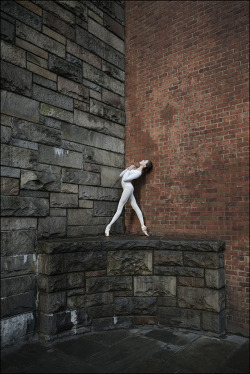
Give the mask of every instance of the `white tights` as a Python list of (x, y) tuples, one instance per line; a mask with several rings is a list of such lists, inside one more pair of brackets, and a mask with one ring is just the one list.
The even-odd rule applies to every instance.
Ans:
[(142, 230), (146, 228), (144, 224), (143, 216), (141, 211), (137, 203), (133, 193), (133, 186), (126, 186), (124, 189), (119, 202), (117, 210), (114, 216), (109, 224), (107, 225), (106, 230), (110, 231), (111, 226), (120, 216), (122, 212), (124, 206), (128, 200), (135, 211), (141, 224)]

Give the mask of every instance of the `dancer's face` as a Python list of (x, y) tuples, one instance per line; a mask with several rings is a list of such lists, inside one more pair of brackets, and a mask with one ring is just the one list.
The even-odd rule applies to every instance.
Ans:
[(142, 166), (143, 166), (144, 169), (147, 165), (148, 161), (149, 160), (143, 160), (138, 163)]

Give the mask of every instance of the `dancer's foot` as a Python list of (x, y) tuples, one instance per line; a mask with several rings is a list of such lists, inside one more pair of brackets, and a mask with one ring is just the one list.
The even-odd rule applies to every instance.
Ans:
[(148, 236), (150, 235), (147, 233), (147, 227), (146, 226), (142, 226), (142, 230), (145, 235)]
[(105, 230), (105, 236), (108, 237), (109, 237), (110, 226), (108, 225)]

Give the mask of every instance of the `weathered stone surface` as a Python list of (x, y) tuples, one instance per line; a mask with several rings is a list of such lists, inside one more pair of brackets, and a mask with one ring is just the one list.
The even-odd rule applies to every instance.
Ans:
[(62, 127), (62, 135), (63, 139), (74, 142), (82, 144), (89, 145), (93, 147), (99, 148), (119, 153), (124, 153), (124, 141), (115, 137), (107, 135), (93, 131), (77, 126), (71, 125), (63, 122)]
[(109, 135), (117, 137), (123, 139), (125, 138), (125, 131), (124, 126), (110, 122), (106, 120), (91, 114), (82, 111), (76, 110), (74, 112), (74, 116), (75, 124), (79, 126), (103, 133)]
[(50, 52), (57, 56), (64, 57), (65, 55), (65, 46), (53, 39), (40, 32), (39, 32), (28, 26), (24, 24), (17, 21), (16, 24), (16, 36), (17, 36), (26, 41), (31, 43), (40, 48)]
[(68, 209), (68, 225), (87, 225), (92, 223), (93, 222), (92, 215), (92, 211), (89, 209), (81, 209), (77, 208), (79, 209)]
[(177, 281), (177, 285), (180, 286), (197, 287), (204, 287), (205, 281), (204, 283), (204, 278), (187, 277), (183, 277), (179, 276)]
[(179, 266), (155, 266), (154, 269), (154, 274), (161, 275), (169, 275), (193, 277), (203, 277), (204, 275), (204, 269), (200, 268), (189, 267)]
[(93, 327), (94, 331), (101, 331), (117, 329), (128, 329), (133, 327), (133, 317), (128, 317), (118, 316), (120, 317), (107, 318), (103, 318), (97, 319), (93, 321)]
[(125, 101), (124, 97), (123, 97), (105, 89), (102, 89), (102, 101), (107, 104), (119, 109), (125, 111)]
[(30, 274), (28, 275), (20, 276), (9, 278), (7, 278), (1, 279), (1, 297), (8, 297), (13, 295), (22, 294), (30, 291), (31, 290), (35, 290), (36, 282), (35, 276), (34, 274)]
[[(51, 13), (55, 15), (65, 22), (70, 25), (74, 25), (75, 23), (75, 15), (71, 12), (67, 10), (59, 4), (55, 2), (45, 2), (42, 0), (37, 0), (37, 2), (36, 3), (44, 9), (48, 10)], [(76, 1), (72, 1), (72, 4), (68, 5), (68, 1), (63, 1), (63, 0), (59, 2), (62, 2), (68, 8), (70, 8), (76, 6), (79, 13), (80, 15), (84, 17), (84, 14), (81, 9), (81, 5), (76, 4)]]
[(76, 42), (88, 50), (99, 56), (104, 59), (113, 64), (121, 69), (124, 69), (125, 63), (123, 54), (117, 51), (113, 48), (86, 31), (82, 28), (78, 26), (76, 26)]
[(1, 125), (1, 143), (9, 144), (11, 140), (12, 135), (12, 131), (11, 128), (10, 128), (6, 126)]
[(173, 307), (177, 306), (177, 300), (175, 296), (171, 296), (167, 297), (157, 297), (157, 305), (160, 306), (169, 307), (169, 306)]
[(44, 169), (41, 171), (31, 171), (21, 170), (21, 189), (35, 190), (56, 191), (60, 191), (61, 187), (61, 173), (60, 175), (61, 170), (59, 167), (46, 165), (46, 167), (40, 165), (40, 169)]
[(58, 333), (62, 332), (66, 330), (70, 330), (73, 326), (73, 322), (71, 320), (71, 313), (69, 312), (60, 312), (58, 313), (52, 314), (48, 314), (40, 313), (38, 319), (38, 331), (46, 335), (54, 335)]
[(38, 56), (37, 56), (30, 52), (27, 52), (27, 61), (32, 63), (33, 64), (37, 65), (45, 69), (47, 69), (47, 64), (48, 66), (47, 60), (44, 59)]
[(190, 308), (194, 309), (210, 311), (215, 312), (219, 312), (225, 308), (225, 289), (216, 290), (205, 288), (178, 287), (178, 303), (179, 307), (184, 308)]
[(38, 150), (38, 144), (33, 142), (17, 139), (13, 138), (11, 142), (12, 145), (14, 146), (26, 148), (34, 150)]
[[(40, 123), (45, 125), (46, 126), (61, 130), (61, 121), (53, 118), (52, 117), (48, 117), (41, 115), (40, 116)], [(47, 105), (45, 104), (40, 104), (43, 105)]]
[(125, 18), (124, 10), (121, 6), (121, 5), (115, 2), (104, 2), (102, 3), (103, 7), (103, 11), (106, 13), (107, 13), (118, 22), (122, 25), (124, 26), (125, 24), (124, 16)]
[(200, 240), (202, 241), (196, 240), (168, 240), (162, 239), (161, 242), (161, 249), (172, 250), (183, 250), (188, 251), (213, 252), (217, 252), (221, 251), (225, 249), (225, 242), (221, 241), (207, 240)]
[(66, 183), (62, 183), (61, 188), (61, 192), (66, 193), (73, 193), (78, 194), (78, 185)]
[(189, 266), (195, 266), (207, 268), (214, 268), (216, 269), (224, 266), (224, 253), (222, 252), (218, 253), (213, 253), (207, 252), (207, 253), (187, 252), (189, 253), (184, 253), (184, 265)]
[(102, 318), (108, 317), (112, 317), (114, 314), (114, 305), (112, 304), (110, 305), (94, 306), (87, 309), (89, 314), (90, 317), (91, 315), (91, 319)]
[(118, 201), (120, 198), (120, 191), (117, 189), (108, 188), (100, 187), (86, 186), (80, 185), (79, 188), (79, 198), (86, 199), (97, 200)]
[(111, 31), (118, 36), (123, 40), (124, 40), (125, 34), (125, 27), (123, 26), (105, 13), (104, 14), (103, 21), (104, 25), (107, 29)]
[(67, 232), (67, 236), (71, 238), (76, 238), (84, 236), (95, 236), (103, 234), (104, 231), (107, 224), (93, 225), (92, 223), (91, 225), (81, 226), (68, 226)]
[(13, 42), (15, 38), (15, 25), (2, 18), (1, 21), (1, 38), (7, 41)]
[(59, 274), (63, 273), (64, 268), (63, 265), (63, 255), (61, 254), (51, 256), (49, 255), (43, 254), (39, 254), (37, 259), (38, 263), (38, 273), (48, 275), (52, 275)]
[(40, 113), (44, 116), (52, 117), (59, 120), (66, 121), (70, 123), (73, 123), (73, 116), (72, 112), (50, 105), (43, 103), (41, 103), (40, 109)]
[(106, 216), (110, 217), (114, 215), (117, 209), (118, 204), (116, 203), (118, 202), (102, 201), (94, 201), (93, 214), (95, 216)]
[(47, 145), (52, 145), (56, 146), (60, 145), (61, 141), (61, 135), (59, 130), (58, 130), (30, 122), (20, 119), (14, 118), (12, 124), (13, 137), (20, 139), (27, 140), (40, 143), (43, 143)]
[(67, 220), (66, 222), (66, 217), (47, 217), (45, 218), (39, 218), (38, 223), (38, 238), (47, 238), (55, 236), (58, 237), (62, 237), (66, 236), (66, 226)]
[(65, 309), (66, 305), (66, 292), (59, 292), (53, 293), (47, 294), (49, 293), (43, 293), (39, 292), (39, 301), (38, 299), (39, 307), (39, 311), (46, 313), (53, 313), (61, 311)]
[(88, 200), (84, 201), (86, 200), (79, 200), (79, 208), (90, 209), (94, 208), (93, 207), (93, 201)]
[(32, 73), (24, 69), (10, 63), (3, 61), (1, 63), (1, 85), (2, 89), (5, 89), (9, 91), (12, 91), (18, 94), (22, 94), (26, 96), (31, 96), (32, 74)]
[(33, 84), (32, 89), (32, 98), (33, 98), (44, 103), (47, 103), (56, 107), (63, 108), (61, 109), (72, 111), (73, 109), (73, 100), (72, 98), (49, 89)]
[(122, 70), (116, 67), (112, 64), (108, 63), (107, 61), (103, 60), (102, 63), (102, 70), (108, 74), (109, 75), (123, 82), (125, 82), (125, 74), (124, 70)]
[(155, 276), (135, 276), (134, 279), (134, 295), (137, 296), (172, 296), (176, 295), (176, 277), (167, 276), (163, 276), (159, 277), (154, 275)]
[(68, 40), (66, 48), (68, 52), (82, 60), (97, 68), (101, 69), (102, 63), (102, 59), (96, 55), (90, 52), (81, 46), (69, 40)]
[(91, 98), (90, 101), (90, 112), (95, 115), (102, 117), (103, 117), (109, 120), (120, 124), (125, 125), (125, 112), (118, 109), (112, 107), (106, 104), (100, 102)]
[(154, 265), (158, 265), (162, 266), (167, 265), (183, 265), (183, 253), (180, 251), (160, 250), (155, 252), (154, 261)]
[(109, 305), (113, 303), (113, 294), (109, 292), (105, 293), (100, 293), (89, 295), (76, 296), (72, 296), (67, 298), (67, 308), (82, 308), (82, 307), (86, 308), (96, 306), (102, 306), (107, 304)]
[[(2, 60), (10, 62), (15, 65), (17, 65), (23, 68), (27, 67), (26, 66), (26, 58), (25, 51), (22, 49), (14, 45), (1, 40), (1, 56)], [(2, 23), (5, 20), (1, 20)]]
[(2, 214), (4, 216), (46, 216), (49, 214), (49, 203), (47, 199), (38, 199), (30, 198), (15, 196), (3, 196), (1, 200), (1, 204)]
[(32, 311), (27, 313), (25, 313), (15, 316), (4, 319), (1, 322), (1, 343), (2, 347), (6, 347), (15, 344), (18, 340), (23, 338), (34, 331), (35, 321), (35, 319)]
[(101, 166), (101, 185), (104, 187), (113, 187), (120, 188), (121, 186), (121, 181), (120, 174), (122, 170), (117, 168)]
[(45, 25), (56, 31), (60, 33), (66, 37), (70, 39), (74, 39), (75, 31), (74, 33), (74, 28), (59, 18), (50, 13), (46, 11), (43, 11), (43, 21), (44, 25)]
[(73, 168), (80, 169), (82, 164), (82, 154), (80, 153), (62, 149), (63, 148), (58, 148), (50, 147), (45, 145), (41, 145), (39, 148), (39, 156), (40, 162), (45, 163), (67, 167), (71, 167)]
[(15, 218), (17, 217), (2, 217), (1, 220), (1, 227), (2, 231), (19, 230), (36, 230), (37, 226), (37, 218), (33, 218), (27, 217), (23, 218), (21, 217)]
[(47, 292), (47, 293), (51, 292), (60, 291), (66, 288), (66, 281), (65, 274), (53, 275), (49, 275), (49, 276), (42, 274), (39, 273), (37, 277), (37, 285), (39, 292)]
[(44, 198), (49, 199), (49, 192), (41, 191), (24, 190), (21, 189), (20, 192), (20, 196), (23, 197), (27, 197), (40, 198)]
[(37, 245), (37, 249), (38, 253), (62, 253), (67, 252), (65, 253), (74, 252), (85, 252), (89, 251), (93, 252), (94, 250), (98, 251), (102, 249), (102, 244), (99, 238), (95, 238), (95, 240), (88, 238), (82, 239), (84, 238), (78, 239), (61, 239), (53, 240), (45, 241), (47, 240), (39, 241)]
[(33, 74), (33, 82), (41, 86), (51, 89), (55, 91), (57, 90), (57, 86), (56, 82), (55, 82), (51, 80), (36, 74)]
[(196, 310), (185, 309), (170, 307), (158, 307), (158, 319), (160, 324), (167, 326), (177, 327), (184, 328), (188, 328), (196, 330), (200, 330), (201, 326), (201, 312)]
[(104, 238), (103, 247), (107, 250), (126, 250), (131, 249), (131, 250), (152, 249), (158, 249), (160, 244), (160, 240), (147, 239), (146, 237), (142, 237), (140, 238), (133, 238), (129, 240), (123, 239), (125, 238), (120, 238), (118, 239), (112, 238), (112, 240), (107, 239), (106, 241)]
[[(83, 308), (76, 310), (76, 316), (77, 326), (90, 326), (92, 324), (93, 318), (89, 310), (90, 309)], [(103, 308), (101, 307), (96, 307), (99, 308)]]
[(86, 291), (88, 294), (95, 293), (114, 291), (121, 291), (132, 290), (132, 277), (130, 276), (110, 276), (112, 277), (108, 277), (90, 278), (86, 279)]
[(42, 27), (42, 19), (38, 15), (23, 7), (17, 3), (13, 1), (2, 1), (1, 6), (4, 11), (8, 14), (10, 14), (16, 19), (30, 26), (34, 29), (41, 31)]
[(111, 77), (103, 71), (98, 69), (95, 67), (84, 62), (83, 63), (83, 78), (109, 90), (114, 92), (116, 94), (123, 96), (125, 95), (125, 85), (119, 81), (112, 77)]
[(4, 195), (18, 195), (19, 193), (19, 179), (3, 177), (1, 179), (1, 194)]
[(98, 23), (93, 20), (94, 19), (89, 18), (88, 23), (88, 31), (95, 36), (123, 54), (124, 54), (125, 50), (125, 46), (123, 41)]
[(115, 300), (115, 315), (156, 315), (157, 309), (156, 298), (154, 297), (116, 297)]
[(39, 122), (39, 102), (12, 92), (8, 92), (3, 90), (1, 92), (1, 109), (3, 114), (9, 114), (9, 115), (28, 120), (36, 123)]
[(59, 75), (76, 82), (81, 83), (82, 77), (82, 69), (77, 66), (63, 59), (64, 58), (57, 57), (51, 54), (50, 56), (49, 54), (49, 70)]
[(77, 207), (78, 205), (78, 195), (76, 194), (57, 193), (56, 193), (51, 193), (50, 198), (50, 206), (53, 207), (66, 207), (64, 208)]
[(224, 268), (219, 268), (221, 269), (205, 269), (205, 279), (206, 287), (213, 288), (217, 288), (217, 289), (221, 288), (225, 286), (225, 272)]
[(1, 257), (1, 268), (2, 276), (5, 277), (9, 277), (22, 275), (30, 273), (35, 273), (36, 269), (36, 256), (33, 254), (28, 254), (20, 255), (22, 254), (18, 255), (8, 256)]
[(100, 175), (96, 173), (92, 173), (87, 171), (78, 170), (66, 169), (64, 168), (62, 171), (62, 181), (64, 182), (77, 184), (90, 185), (100, 185)]
[(16, 41), (16, 45), (27, 51), (31, 52), (31, 53), (40, 57), (46, 60), (48, 59), (48, 52), (45, 50), (38, 47), (33, 44), (26, 41), (20, 38), (20, 40), (17, 36)]
[(148, 250), (141, 251), (127, 250), (123, 250), (119, 251), (109, 251), (107, 254), (107, 275), (145, 275), (152, 274), (152, 251)]
[(88, 101), (89, 99), (89, 89), (82, 85), (71, 80), (63, 78), (64, 77), (59, 76), (58, 79), (58, 91), (63, 93), (63, 94), (71, 97), (78, 100), (83, 101)]
[(124, 165), (124, 156), (125, 155), (112, 152), (86, 146), (84, 146), (83, 153), (83, 160), (88, 162), (90, 163), (94, 163), (104, 165), (112, 165), (115, 167), (122, 168)]
[(67, 213), (67, 212), (66, 208), (51, 208), (50, 211), (50, 216), (53, 217), (66, 217)]
[(65, 253), (64, 256), (64, 268), (67, 269), (67, 272), (76, 271), (89, 271), (94, 270), (105, 269), (106, 267), (106, 253), (102, 251), (96, 251), (92, 252), (87, 252)]
[[(40, 66), (35, 63), (33, 63), (29, 61), (27, 61), (27, 69), (32, 72), (36, 74), (44, 77), (45, 78), (55, 82), (57, 81), (57, 75), (51, 72), (46, 68), (44, 68)], [(44, 63), (43, 65), (45, 65)]]
[(226, 314), (225, 310), (222, 310), (219, 314), (217, 313), (206, 312), (202, 312), (202, 329), (205, 330), (219, 334), (223, 333), (225, 331), (226, 327)]
[(4, 177), (16, 178), (20, 178), (20, 169), (6, 167), (2, 166), (1, 169), (1, 176)]

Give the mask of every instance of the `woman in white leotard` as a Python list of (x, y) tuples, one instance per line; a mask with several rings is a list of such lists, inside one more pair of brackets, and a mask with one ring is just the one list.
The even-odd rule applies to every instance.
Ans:
[(151, 161), (147, 160), (142, 160), (139, 164), (139, 168), (137, 168), (133, 165), (123, 171), (120, 175), (122, 178), (121, 182), (123, 190), (123, 192), (119, 202), (117, 210), (114, 216), (111, 221), (107, 226), (105, 230), (105, 235), (109, 237), (109, 232), (113, 223), (119, 218), (122, 212), (124, 206), (129, 199), (130, 204), (135, 211), (139, 219), (143, 233), (148, 236), (149, 236), (147, 232), (147, 228), (144, 224), (143, 216), (141, 211), (137, 203), (133, 193), (134, 192), (134, 188), (131, 181), (138, 178), (142, 175), (142, 171), (145, 170), (149, 171), (152, 167)]

